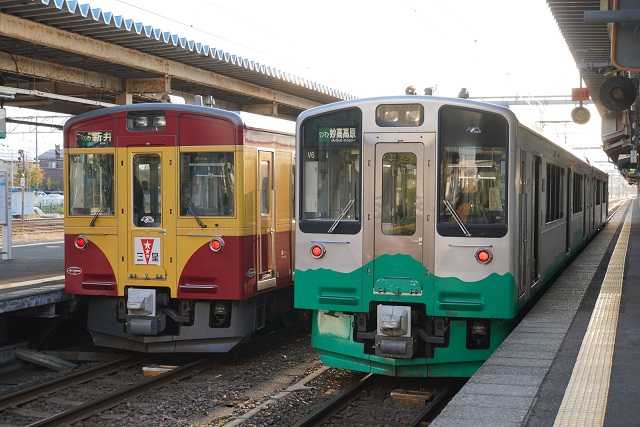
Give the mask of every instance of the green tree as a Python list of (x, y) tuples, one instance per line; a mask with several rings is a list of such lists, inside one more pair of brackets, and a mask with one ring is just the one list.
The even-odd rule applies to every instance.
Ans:
[(27, 165), (28, 175), (28, 183), (27, 187), (32, 190), (40, 188), (43, 183), (44, 179), (44, 172), (37, 164)]

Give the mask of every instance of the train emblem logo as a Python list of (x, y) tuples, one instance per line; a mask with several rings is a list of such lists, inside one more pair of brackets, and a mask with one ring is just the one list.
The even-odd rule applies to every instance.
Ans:
[(160, 238), (135, 237), (135, 264), (152, 265), (160, 265), (160, 255), (161, 247)]

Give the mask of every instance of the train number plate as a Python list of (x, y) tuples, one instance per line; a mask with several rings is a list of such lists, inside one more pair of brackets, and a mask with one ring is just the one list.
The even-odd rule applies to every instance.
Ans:
[(148, 237), (135, 237), (135, 264), (150, 265), (160, 265), (161, 253), (161, 242), (160, 238)]

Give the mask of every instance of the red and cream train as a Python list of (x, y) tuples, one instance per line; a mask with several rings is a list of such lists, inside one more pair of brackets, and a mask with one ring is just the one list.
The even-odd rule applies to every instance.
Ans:
[(292, 302), (294, 123), (282, 120), (197, 106), (168, 104), (137, 104), (94, 111), (69, 120), (64, 129), (65, 159), (65, 291), (85, 299), (88, 306), (88, 328), (96, 344), (140, 351), (167, 352), (223, 352), (229, 350), (272, 318), (290, 310)]

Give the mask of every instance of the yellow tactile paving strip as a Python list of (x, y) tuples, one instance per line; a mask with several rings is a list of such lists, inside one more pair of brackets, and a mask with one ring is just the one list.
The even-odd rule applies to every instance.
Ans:
[(630, 232), (633, 204), (632, 204), (627, 215), (611, 258), (595, 305), (573, 369), (572, 374), (553, 426), (603, 426), (607, 404), (611, 370), (618, 320), (620, 301), (623, 284), (624, 268)]

